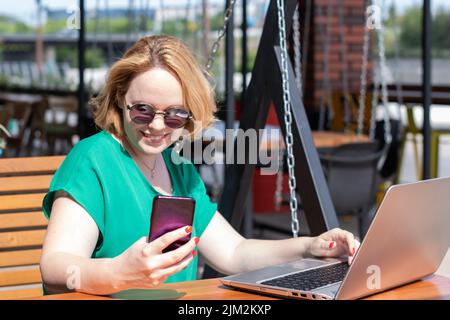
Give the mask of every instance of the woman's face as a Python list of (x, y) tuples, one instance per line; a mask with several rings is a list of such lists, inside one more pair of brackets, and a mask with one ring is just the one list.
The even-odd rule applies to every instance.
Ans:
[(131, 82), (128, 90), (125, 96), (125, 105), (123, 109), (124, 129), (126, 135), (129, 142), (137, 152), (141, 152), (148, 155), (160, 153), (178, 139), (182, 135), (183, 128), (177, 129), (173, 129), (165, 125), (163, 114), (156, 114), (152, 122), (148, 124), (137, 124), (131, 120), (130, 113), (126, 106), (141, 103), (153, 106), (158, 111), (164, 111), (170, 108), (187, 109), (183, 104), (182, 88), (178, 80), (169, 72), (164, 69), (158, 68), (153, 68), (136, 76)]

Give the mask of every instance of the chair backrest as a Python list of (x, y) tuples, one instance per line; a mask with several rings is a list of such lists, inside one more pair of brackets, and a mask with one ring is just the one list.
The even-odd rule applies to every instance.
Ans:
[(47, 222), (42, 212), (42, 200), (49, 187), (52, 176), (64, 159), (64, 156), (55, 156), (52, 157), (9, 158), (0, 159), (0, 299), (20, 298), (37, 296), (42, 295), (41, 277), (39, 269), (39, 264), (43, 242), (47, 226)]
[(70, 126), (69, 119), (70, 114), (76, 114), (78, 110), (78, 99), (74, 96), (63, 97), (55, 96), (47, 96), (48, 105), (48, 109), (45, 111), (49, 113), (51, 118), (51, 122), (65, 125)]
[(7, 129), (9, 122), (13, 119), (18, 121), (18, 133), (11, 132), (11, 134), (20, 139), (23, 137), (26, 127), (27, 123), (31, 116), (32, 112), (32, 108), (31, 104), (26, 103), (22, 102), (8, 102), (1, 108), (0, 117), (0, 121)]
[[(359, 107), (359, 93), (349, 93), (346, 97), (344, 92), (340, 91), (334, 91), (332, 95), (333, 106), (333, 111), (334, 113), (331, 126), (331, 130), (336, 131), (343, 131), (347, 129), (356, 132), (358, 127)], [(363, 132), (369, 132), (371, 114), (372, 112), (372, 92), (367, 92), (365, 102), (365, 107), (363, 121)], [(347, 99), (349, 108), (349, 120), (350, 122), (347, 128), (346, 127), (344, 116), (345, 112), (344, 108), (346, 99)]]
[[(385, 160), (380, 170), (380, 177), (384, 179), (388, 179), (395, 180), (399, 174), (400, 160), (400, 146), (406, 132), (400, 120), (395, 119), (391, 119), (390, 122), (392, 140), (389, 146), (387, 146), (388, 150), (387, 151)], [(375, 139), (380, 142), (380, 148), (385, 147), (385, 130), (384, 121), (377, 121), (375, 131)]]
[(380, 160), (383, 155), (384, 151), (379, 149), (378, 142), (369, 142), (367, 143), (355, 143), (343, 145), (325, 153), (319, 153), (320, 158), (322, 163), (333, 203), (338, 214), (349, 214), (368, 209), (371, 205), (375, 203), (376, 185), (378, 171), (377, 167)]

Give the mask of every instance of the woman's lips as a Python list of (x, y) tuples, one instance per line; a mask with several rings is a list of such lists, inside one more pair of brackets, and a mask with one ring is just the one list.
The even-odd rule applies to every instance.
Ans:
[(158, 144), (162, 143), (164, 139), (168, 137), (171, 134), (169, 133), (165, 134), (161, 134), (157, 135), (144, 132), (141, 131), (142, 136), (143, 134), (144, 139), (152, 144)]

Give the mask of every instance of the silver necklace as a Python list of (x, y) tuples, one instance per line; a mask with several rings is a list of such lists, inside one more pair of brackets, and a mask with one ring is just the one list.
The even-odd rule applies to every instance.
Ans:
[(152, 168), (145, 163), (144, 161), (137, 157), (138, 160), (149, 170), (150, 170), (150, 175), (152, 179), (154, 178), (155, 174), (155, 170), (157, 162), (157, 158), (156, 157), (155, 162), (153, 168)]
[[(146, 168), (150, 170), (150, 174), (152, 179), (154, 179), (156, 165), (157, 163), (157, 159), (155, 159), (155, 163), (153, 167), (154, 168), (151, 168), (142, 160), (138, 158), (138, 159)], [(170, 188), (170, 192), (172, 195), (173, 191), (173, 187)]]

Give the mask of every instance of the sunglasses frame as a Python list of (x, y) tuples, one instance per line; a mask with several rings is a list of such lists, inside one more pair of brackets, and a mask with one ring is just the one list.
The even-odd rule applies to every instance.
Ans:
[[(164, 124), (170, 128), (174, 129), (178, 129), (183, 127), (187, 125), (189, 121), (193, 118), (192, 114), (188, 111), (180, 108), (174, 107), (170, 107), (165, 111), (160, 111), (156, 109), (153, 105), (145, 103), (135, 103), (137, 104), (130, 105), (126, 105), (126, 108), (131, 112), (134, 107), (142, 105), (148, 106), (154, 111), (154, 115), (152, 120), (146, 123), (138, 123), (132, 118), (131, 120), (135, 123), (139, 125), (143, 125), (144, 124), (149, 125), (155, 119), (156, 115), (160, 114), (163, 115), (164, 123)], [(187, 112), (188, 116), (186, 119), (186, 121), (183, 125), (179, 127), (174, 127), (176, 128), (169, 126), (166, 122), (166, 116), (168, 115), (168, 111), (170, 111), (171, 110), (178, 110)], [(131, 115), (130, 113), (130, 117), (131, 119)]]

